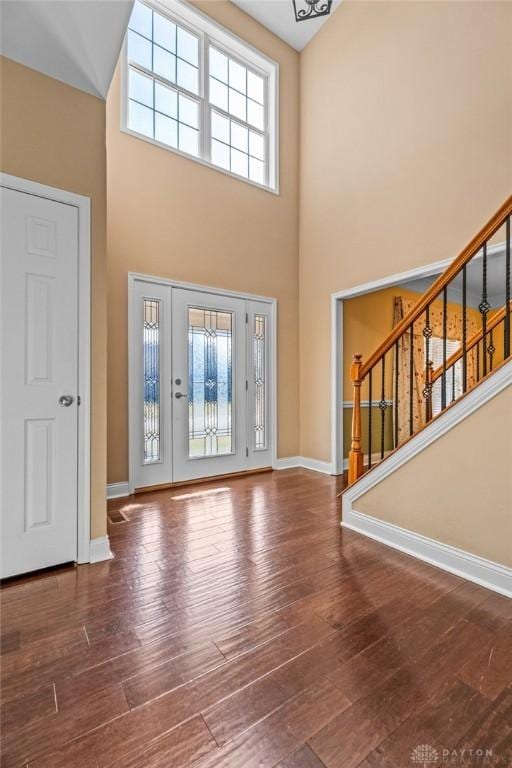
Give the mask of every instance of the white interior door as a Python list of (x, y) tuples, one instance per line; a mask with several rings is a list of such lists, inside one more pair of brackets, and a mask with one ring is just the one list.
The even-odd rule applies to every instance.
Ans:
[(78, 375), (78, 215), (76, 207), (7, 189), (1, 189), (2, 234), (1, 271), (1, 470), (2, 474), (1, 551), (1, 576), (6, 577), (74, 560), (77, 556), (77, 494), (78, 424), (77, 401)]
[(172, 391), (173, 413), (173, 481), (175, 482), (242, 471), (248, 468), (247, 421), (246, 346), (246, 300), (186, 289), (172, 288)]

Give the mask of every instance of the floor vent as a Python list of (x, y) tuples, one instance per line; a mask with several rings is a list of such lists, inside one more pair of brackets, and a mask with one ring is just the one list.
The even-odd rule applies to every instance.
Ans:
[(113, 524), (123, 523), (128, 522), (128, 518), (124, 514), (123, 512), (119, 511), (113, 511), (108, 513), (109, 521)]

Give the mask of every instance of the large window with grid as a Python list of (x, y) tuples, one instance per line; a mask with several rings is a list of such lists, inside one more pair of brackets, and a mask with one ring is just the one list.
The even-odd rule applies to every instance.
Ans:
[(278, 70), (277, 65), (193, 8), (171, 0), (164, 2), (143, 2), (136, 0), (129, 23), (125, 47), (122, 128), (128, 132), (258, 185), (277, 191), (277, 90)]

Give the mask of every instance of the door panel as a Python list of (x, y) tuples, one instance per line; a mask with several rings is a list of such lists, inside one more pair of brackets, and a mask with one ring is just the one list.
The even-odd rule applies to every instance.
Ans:
[(188, 311), (188, 417), (189, 421), (188, 458), (202, 458), (232, 454), (234, 449), (234, 436), (232, 426), (233, 352), (232, 345), (234, 318), (233, 313), (189, 306)]
[(246, 339), (245, 325), (246, 303), (243, 299), (234, 298), (183, 289), (173, 288), (172, 357), (173, 407), (173, 482), (240, 471), (247, 468), (246, 421)]
[(273, 461), (272, 452), (273, 437), (272, 432), (272, 379), (273, 375), (271, 350), (272, 346), (272, 312), (270, 303), (250, 300), (247, 303), (247, 325), (248, 351), (247, 360), (248, 382), (248, 450), (249, 468), (254, 469), (272, 466)]
[[(1, 380), (2, 452), (2, 578), (76, 559), (77, 550), (78, 328), (78, 215), (75, 207), (2, 188), (2, 262), (1, 266), (2, 338)], [(71, 399), (59, 404), (59, 399), (68, 394)]]
[(130, 396), (132, 407), (130, 430), (130, 439), (133, 443), (132, 456), (132, 486), (137, 488), (170, 483), (172, 478), (171, 385), (170, 349), (171, 343), (171, 287), (148, 282), (137, 281), (134, 286), (132, 327), (131, 332), (131, 365), (136, 373), (133, 379), (134, 392)]

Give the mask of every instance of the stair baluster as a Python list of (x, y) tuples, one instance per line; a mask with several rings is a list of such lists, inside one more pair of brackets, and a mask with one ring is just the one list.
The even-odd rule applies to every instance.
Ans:
[[(405, 428), (411, 437), (433, 419), (433, 387), (440, 378), (441, 392), (441, 413), (469, 391), (483, 378), (511, 357), (511, 231), (512, 195), (446, 270), (421, 297), (409, 313), (398, 323), (385, 340), (363, 364), (361, 354), (355, 354), (351, 368), (353, 396), (352, 430), (348, 477), (349, 484), (354, 482), (366, 471), (362, 443), (361, 394), (363, 383), (368, 379), (368, 456), (367, 469), (372, 468), (372, 373), (377, 365), (381, 364), (380, 437), (380, 460), (385, 459), (385, 415), (388, 404), (386, 397), (385, 356), (391, 351), (394, 376), (389, 378), (393, 401), (393, 450), (397, 449), (403, 436), (399, 423), (400, 369), (401, 355), (406, 351), (408, 367), (408, 403), (404, 403)], [(505, 230), (505, 279), (504, 306), (497, 312), (492, 311), (488, 299), (488, 242), (503, 226)], [(467, 266), (475, 258), (482, 258), (482, 296), (478, 307), (482, 327), (468, 338)], [(448, 290), (455, 278), (462, 277), (462, 310), (461, 347), (448, 358)], [(442, 301), (442, 364), (435, 369), (431, 360), (432, 306), (440, 297)], [(415, 345), (423, 344), (424, 364), (421, 371), (415, 371)], [(503, 359), (494, 360), (498, 352), (493, 341), (498, 338), (497, 329), (503, 332)], [(425, 409), (414, 404), (419, 390), (425, 402)], [(456, 364), (462, 365), (458, 387), (455, 378), (459, 376)], [(447, 391), (450, 387), (448, 403)]]

